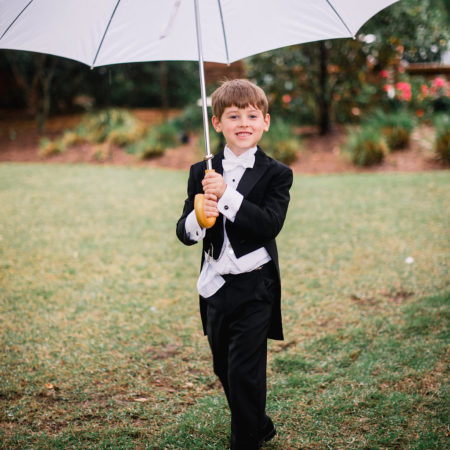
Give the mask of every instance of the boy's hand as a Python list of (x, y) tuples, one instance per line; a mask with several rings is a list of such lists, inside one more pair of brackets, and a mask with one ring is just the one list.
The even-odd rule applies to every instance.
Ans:
[(217, 208), (217, 196), (213, 194), (209, 193), (205, 193), (204, 198), (204, 210), (206, 217), (217, 217), (219, 216), (219, 212)]
[(216, 201), (221, 198), (225, 191), (227, 186), (223, 178), (219, 173), (211, 171), (212, 172), (207, 172), (202, 182), (203, 188), (205, 194), (214, 194), (216, 197)]

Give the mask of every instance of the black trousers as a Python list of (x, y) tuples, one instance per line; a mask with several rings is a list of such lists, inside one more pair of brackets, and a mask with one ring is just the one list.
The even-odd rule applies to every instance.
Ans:
[(269, 262), (260, 269), (252, 272), (235, 275), (225, 275), (225, 284), (218, 292), (208, 299), (207, 322), (207, 334), (212, 353), (214, 371), (222, 383), (231, 412), (231, 449), (258, 449), (263, 430), (269, 420), (265, 412), (266, 398), (267, 336), (271, 318), (276, 275), (273, 263)]

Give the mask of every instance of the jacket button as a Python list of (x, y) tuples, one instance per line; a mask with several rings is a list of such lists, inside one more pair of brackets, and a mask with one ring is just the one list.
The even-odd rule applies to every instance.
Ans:
[(228, 210), (229, 208), (228, 204), (227, 206), (226, 204), (224, 207), (225, 210)]

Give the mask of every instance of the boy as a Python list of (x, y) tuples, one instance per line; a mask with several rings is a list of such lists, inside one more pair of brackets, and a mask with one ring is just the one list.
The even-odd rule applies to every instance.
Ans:
[[(177, 236), (187, 246), (203, 240), (203, 247), (201, 271), (197, 285), (200, 297), (200, 307), (204, 333), (208, 336), (213, 358), (214, 371), (221, 381), (231, 412), (231, 449), (251, 450), (260, 448), (263, 442), (272, 439), (277, 431), (265, 411), (266, 397), (267, 338), (283, 340), (280, 303), (280, 280), (277, 250), (275, 238), (280, 231), (286, 216), (293, 177), (291, 169), (267, 156), (257, 144), (270, 125), (267, 99), (262, 89), (246, 80), (232, 80), (222, 84), (212, 95), (213, 125), (216, 131), (225, 135), (226, 148), (212, 159), (213, 171), (205, 174), (206, 162), (199, 162), (191, 167), (183, 213), (177, 224)], [(205, 192), (204, 209), (206, 216), (216, 217), (215, 225), (208, 229), (202, 228), (197, 221), (194, 209), (194, 195)]]

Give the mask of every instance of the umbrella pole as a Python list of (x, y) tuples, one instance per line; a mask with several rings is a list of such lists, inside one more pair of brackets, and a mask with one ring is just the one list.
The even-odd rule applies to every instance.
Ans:
[(204, 131), (205, 142), (206, 150), (206, 154), (205, 158), (207, 162), (207, 169), (210, 170), (212, 169), (212, 164), (211, 160), (213, 156), (210, 149), (209, 128), (209, 123), (207, 107), (206, 90), (205, 83), (204, 66), (201, 31), (199, 11), (198, 0), (194, 0), (197, 41), (198, 51), (200, 84), (202, 104)]

